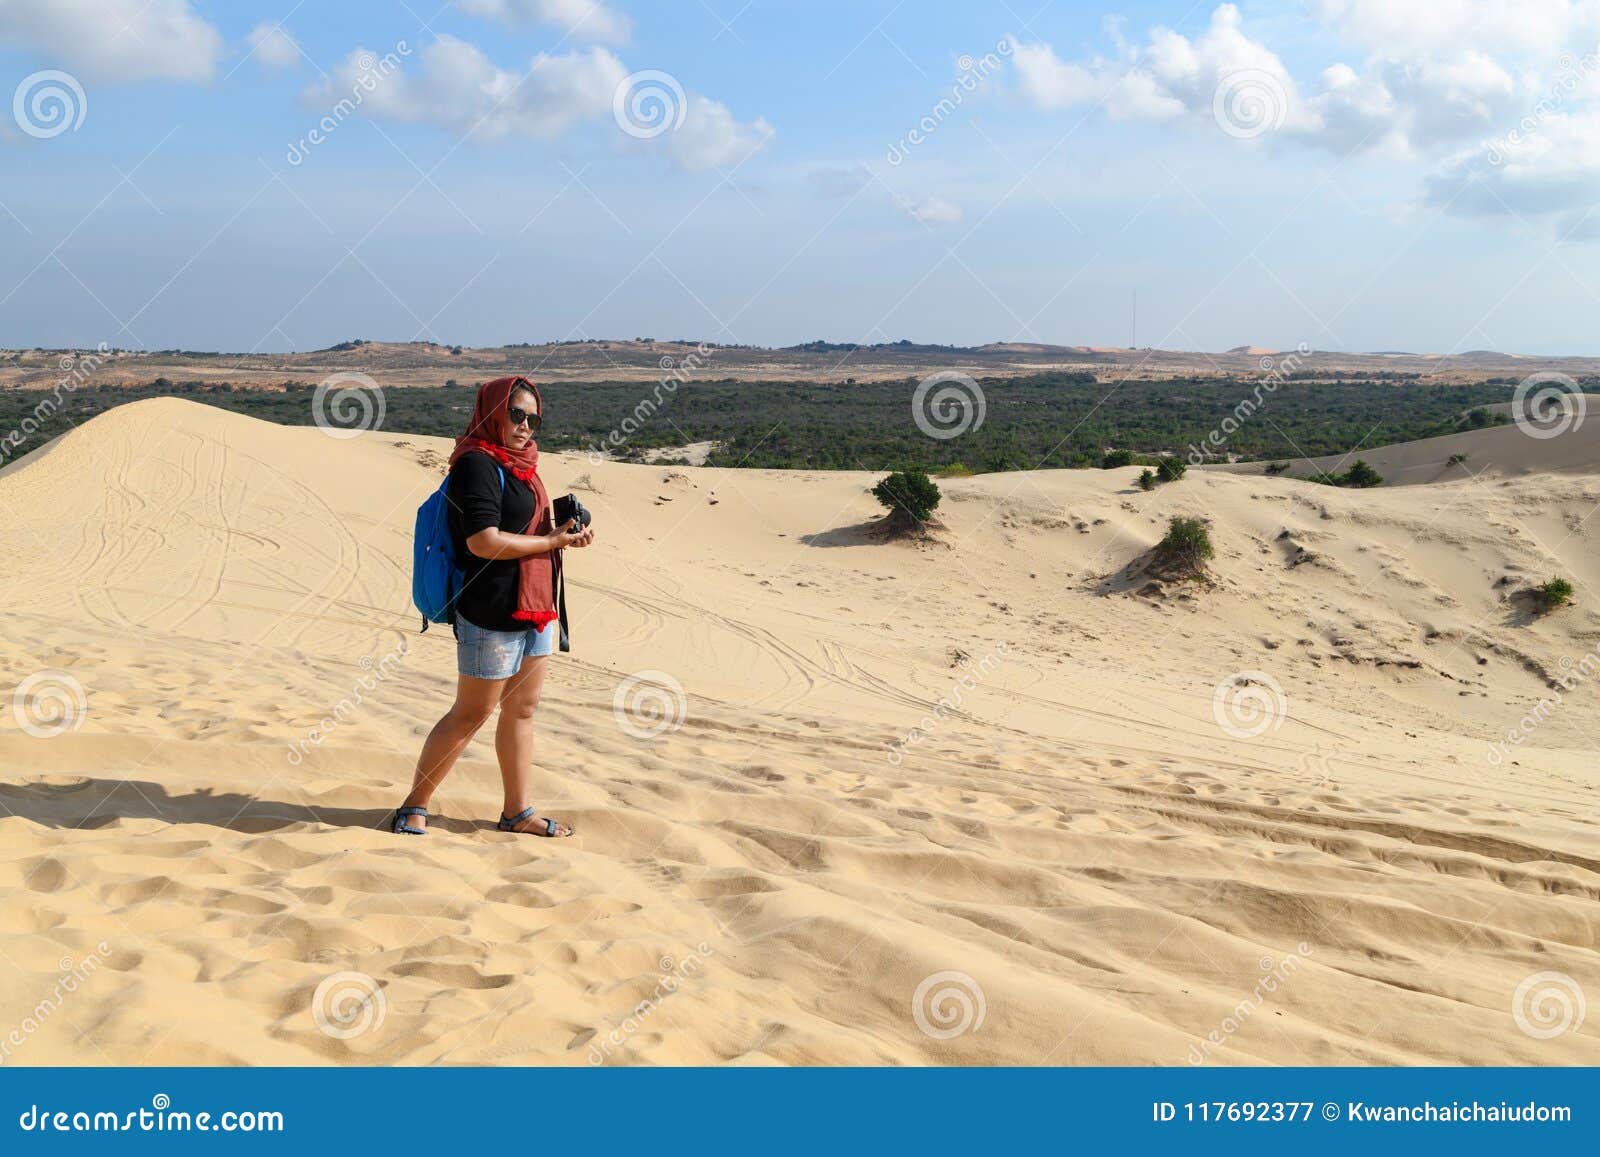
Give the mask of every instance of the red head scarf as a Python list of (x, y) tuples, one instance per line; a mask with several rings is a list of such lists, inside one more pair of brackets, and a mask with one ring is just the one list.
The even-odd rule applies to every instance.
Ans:
[(465, 434), (458, 439), (449, 461), (451, 466), (464, 454), (475, 451), (486, 453), (508, 468), (515, 476), (526, 482), (532, 481), (537, 467), (538, 457), (537, 442), (532, 440), (523, 450), (515, 450), (498, 441), (498, 420), (508, 409), (512, 395), (520, 389), (531, 391), (536, 399), (537, 411), (542, 417), (542, 398), (536, 386), (529, 380), (520, 376), (499, 378), (483, 383), (477, 392), (474, 409)]

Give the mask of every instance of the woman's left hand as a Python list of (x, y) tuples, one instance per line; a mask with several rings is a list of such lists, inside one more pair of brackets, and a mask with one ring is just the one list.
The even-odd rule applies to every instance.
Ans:
[(594, 528), (590, 527), (584, 527), (579, 520), (573, 519), (558, 536), (558, 549), (588, 547), (594, 540)]

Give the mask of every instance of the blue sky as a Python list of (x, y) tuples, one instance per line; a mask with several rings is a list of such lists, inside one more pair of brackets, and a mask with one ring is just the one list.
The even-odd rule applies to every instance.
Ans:
[(1600, 6), (1592, 0), (1312, 0), (1308, 3), (970, 3), (515, 0), (225, 4), (177, 0), (0, 0), (0, 167), (0, 344), (286, 351), (357, 337), (481, 345), (587, 337), (682, 337), (778, 346), (808, 340), (1129, 344), (1137, 293), (1139, 344), (1169, 348), (1292, 347), (1599, 354), (1600, 124)]

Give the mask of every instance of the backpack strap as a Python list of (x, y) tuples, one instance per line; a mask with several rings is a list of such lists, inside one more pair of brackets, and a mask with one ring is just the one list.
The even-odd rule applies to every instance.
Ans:
[[(459, 642), (459, 629), (455, 604), (460, 592), (455, 590), (450, 597), (449, 603), (450, 611), (448, 620), (452, 628), (453, 635)], [(506, 484), (504, 468), (500, 463), (496, 462), (497, 473), (500, 483), (502, 498), (504, 495)], [(424, 618), (423, 633), (427, 630), (428, 623)]]

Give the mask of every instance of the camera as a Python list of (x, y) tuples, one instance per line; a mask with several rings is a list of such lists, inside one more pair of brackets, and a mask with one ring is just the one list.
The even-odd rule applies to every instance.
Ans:
[(554, 499), (552, 506), (552, 517), (554, 525), (557, 529), (565, 529), (573, 520), (577, 520), (582, 528), (586, 528), (591, 524), (592, 514), (573, 494), (569, 493)]

